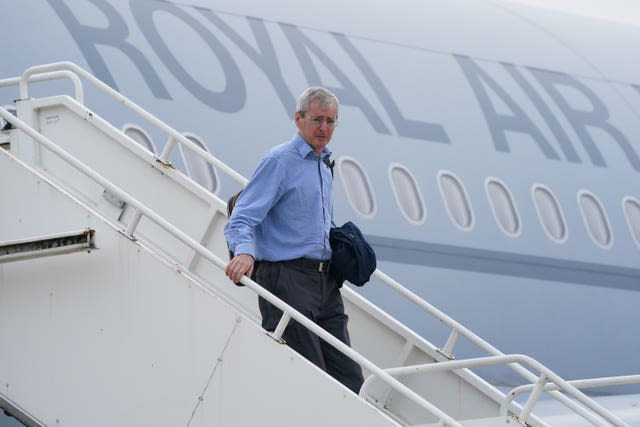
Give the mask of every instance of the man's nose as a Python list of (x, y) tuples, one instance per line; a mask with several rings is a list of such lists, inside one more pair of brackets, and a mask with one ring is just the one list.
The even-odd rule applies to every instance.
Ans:
[(328, 120), (323, 119), (320, 123), (320, 129), (328, 130), (329, 129), (329, 125)]

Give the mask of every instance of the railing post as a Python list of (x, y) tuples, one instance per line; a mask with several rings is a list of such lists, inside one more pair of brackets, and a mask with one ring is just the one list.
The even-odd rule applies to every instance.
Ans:
[(280, 342), (284, 342), (282, 339), (282, 335), (284, 332), (291, 318), (290, 314), (285, 312), (283, 312), (283, 314), (275, 330), (272, 334), (272, 337), (276, 340)]
[(126, 230), (126, 233), (130, 238), (135, 239), (134, 235), (133, 234), (139, 223), (142, 217), (142, 213), (140, 210), (136, 209), (133, 217)]
[(439, 354), (440, 353), (448, 359), (453, 360), (455, 359), (452, 352), (454, 347), (457, 342), (459, 336), (459, 332), (456, 328), (452, 328), (452, 332), (451, 332), (445, 345), (442, 349), (438, 349)]
[(159, 157), (160, 161), (166, 163), (169, 156), (175, 145), (176, 141), (174, 136), (173, 135), (169, 135), (165, 145)]
[(547, 375), (542, 372), (539, 377), (535, 387), (532, 392), (523, 409), (521, 413), (520, 418), (521, 423), (526, 424), (529, 417), (543, 390), (547, 380)]

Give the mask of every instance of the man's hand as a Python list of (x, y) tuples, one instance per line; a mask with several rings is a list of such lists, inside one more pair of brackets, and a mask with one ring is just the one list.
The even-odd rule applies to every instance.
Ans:
[(239, 254), (234, 257), (228, 264), (225, 270), (225, 274), (234, 282), (239, 282), (244, 275), (251, 277), (253, 271), (254, 265), (254, 259), (251, 255), (245, 254)]

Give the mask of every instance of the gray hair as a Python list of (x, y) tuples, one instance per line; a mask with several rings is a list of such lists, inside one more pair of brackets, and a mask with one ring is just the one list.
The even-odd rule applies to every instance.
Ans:
[(317, 100), (322, 108), (326, 108), (335, 103), (336, 107), (339, 106), (339, 102), (336, 96), (330, 91), (322, 87), (314, 86), (306, 89), (299, 97), (297, 103), (296, 111), (302, 115), (303, 115), (308, 111), (310, 103), (314, 100)]

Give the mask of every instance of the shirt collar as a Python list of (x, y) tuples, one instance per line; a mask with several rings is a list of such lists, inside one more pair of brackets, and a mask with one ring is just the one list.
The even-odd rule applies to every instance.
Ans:
[[(306, 158), (311, 152), (315, 157), (315, 153), (312, 148), (297, 132), (293, 139), (294, 146), (302, 158)], [(324, 158), (331, 155), (333, 153), (325, 146), (322, 151), (322, 158)]]

